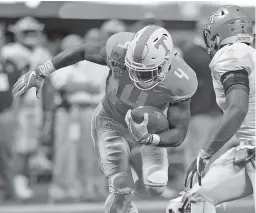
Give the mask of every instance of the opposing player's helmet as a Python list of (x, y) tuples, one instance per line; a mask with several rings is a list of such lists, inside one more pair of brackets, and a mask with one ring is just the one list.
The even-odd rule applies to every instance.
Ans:
[(171, 36), (166, 29), (158, 26), (147, 26), (142, 29), (136, 33), (134, 37), (130, 42), (128, 46), (126, 55), (125, 62), (129, 75), (135, 86), (142, 90), (147, 90), (151, 89), (164, 80), (169, 69), (173, 55), (173, 42)]
[(209, 54), (213, 56), (220, 48), (223, 45), (239, 42), (249, 43), (253, 43), (254, 38), (253, 33), (253, 27), (251, 18), (247, 14), (243, 9), (237, 6), (233, 5), (227, 5), (221, 7), (215, 12), (211, 15), (203, 31), (204, 40)]
[(32, 17), (27, 17), (20, 19), (14, 24), (16, 25), (11, 25), (8, 29), (10, 30), (9, 31), (13, 32), (17, 41), (27, 46), (33, 46), (31, 47), (41, 44), (43, 41), (43, 36), (42, 32), (44, 28), (44, 25), (40, 23), (35, 19)]

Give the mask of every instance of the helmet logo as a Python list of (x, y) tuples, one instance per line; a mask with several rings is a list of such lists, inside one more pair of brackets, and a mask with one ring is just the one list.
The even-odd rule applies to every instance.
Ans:
[(154, 46), (158, 49), (159, 49), (161, 45), (164, 49), (165, 51), (165, 57), (170, 51), (167, 47), (164, 41), (165, 40), (167, 40), (165, 36), (163, 34), (162, 36), (157, 42), (157, 44), (156, 42)]

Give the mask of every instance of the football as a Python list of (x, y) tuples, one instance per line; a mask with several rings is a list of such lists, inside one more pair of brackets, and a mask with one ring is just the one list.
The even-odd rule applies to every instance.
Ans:
[(165, 131), (169, 129), (169, 123), (167, 119), (167, 118), (162, 111), (157, 108), (149, 106), (141, 106), (136, 108), (135, 108), (131, 111), (131, 115), (133, 119), (136, 123), (140, 123), (142, 122), (144, 117), (144, 113), (148, 113), (148, 129), (149, 133), (153, 134), (158, 133)]

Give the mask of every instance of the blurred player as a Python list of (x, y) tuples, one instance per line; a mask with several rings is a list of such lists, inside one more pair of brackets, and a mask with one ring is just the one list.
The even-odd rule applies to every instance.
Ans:
[[(132, 201), (132, 191), (136, 195), (147, 197), (160, 195), (166, 187), (168, 179), (168, 162), (166, 148), (179, 146), (185, 138), (190, 117), (190, 99), (196, 91), (198, 83), (194, 72), (182, 59), (173, 54), (173, 39), (166, 29), (158, 26), (147, 26), (135, 34), (126, 32), (116, 34), (109, 38), (105, 46), (88, 44), (69, 51), (62, 52), (51, 60), (39, 66), (34, 70), (22, 76), (15, 85), (13, 92), (19, 96), (32, 87), (36, 87), (38, 97), (46, 77), (56, 70), (82, 60), (86, 60), (104, 65), (108, 65), (110, 69), (105, 97), (95, 110), (92, 122), (92, 132), (98, 159), (103, 171), (109, 182), (109, 188), (110, 194), (105, 203), (105, 213), (112, 213), (138, 212)], [(132, 120), (130, 109), (143, 105), (158, 107), (165, 112), (170, 124), (170, 130), (157, 134), (149, 134), (147, 128), (147, 114), (144, 115), (144, 120), (141, 124), (137, 124)], [(130, 165), (130, 150), (135, 144), (141, 145), (142, 168), (136, 168), (136, 162), (133, 166), (139, 178), (134, 185)]]
[[(223, 115), (214, 131), (208, 138), (210, 144), (206, 151), (201, 149), (198, 157), (191, 165), (188, 171), (185, 185), (193, 186), (194, 175), (198, 176), (198, 183), (182, 198), (172, 200), (167, 208), (167, 212), (178, 213), (182, 212), (201, 213), (216, 213), (215, 206), (227, 202), (239, 199), (255, 193), (255, 60), (255, 50), (251, 45), (254, 39), (252, 31), (252, 21), (242, 8), (235, 6), (222, 6), (211, 16), (206, 25), (204, 31), (204, 38), (207, 49), (212, 58), (210, 66), (217, 103), (223, 111)], [(232, 138), (234, 140), (239, 140), (240, 144), (226, 152), (212, 164), (201, 183), (202, 173), (209, 163), (210, 158), (223, 146)], [(183, 205), (184, 209), (187, 204), (191, 205), (191, 210), (178, 209)]]
[[(18, 171), (14, 180), (14, 187), (18, 198), (24, 199), (28, 199), (32, 197), (33, 193), (28, 184), (28, 172), (29, 160), (31, 156), (36, 150), (39, 131), (41, 110), (40, 103), (34, 97), (31, 92), (20, 98), (19, 117), (18, 116), (19, 123), (18, 134), (16, 147), (17, 155), (16, 167)], [(26, 17), (17, 21), (15, 25), (10, 26), (9, 30), (14, 33), (15, 38), (15, 42), (6, 45), (2, 48), (2, 57), (11, 59), (16, 62), (17, 68), (25, 73), (34, 68), (38, 65), (50, 59), (51, 57), (50, 53), (44, 48), (39, 46), (42, 44), (44, 38), (42, 32), (44, 26), (32, 17)]]
[(13, 188), (13, 180), (14, 170), (13, 165), (15, 157), (14, 149), (15, 145), (15, 137), (16, 129), (15, 120), (17, 116), (17, 105), (13, 97), (12, 93), (12, 89), (14, 84), (22, 74), (22, 70), (21, 67), (17, 68), (17, 61), (13, 60), (13, 57), (6, 57), (3, 59), (0, 55), (0, 202), (2, 203), (8, 200), (15, 198), (15, 194)]
[[(120, 32), (124, 32), (126, 31), (126, 27), (125, 23), (120, 20), (116, 19), (111, 19), (106, 21), (105, 21), (100, 28), (100, 36), (102, 40), (106, 39), (106, 41), (113, 35)], [(97, 38), (97, 36), (94, 37)], [(89, 36), (88, 34), (87, 36)]]
[(159, 26), (164, 27), (164, 22), (160, 20), (157, 19), (154, 14), (150, 13), (145, 13), (142, 20), (140, 20), (136, 22), (129, 27), (129, 31), (131, 32), (135, 32), (135, 33), (145, 27), (149, 25), (155, 25)]

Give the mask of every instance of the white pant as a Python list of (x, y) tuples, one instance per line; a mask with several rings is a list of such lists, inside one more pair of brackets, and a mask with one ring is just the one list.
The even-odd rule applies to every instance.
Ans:
[(244, 166), (238, 166), (234, 164), (234, 160), (238, 152), (241, 147), (239, 146), (230, 149), (218, 158), (211, 166), (202, 181), (202, 185), (201, 187), (197, 184), (191, 189), (192, 199), (194, 200), (198, 200), (197, 198), (203, 197), (207, 201), (215, 205), (215, 206), (222, 203), (239, 199), (255, 193), (255, 158), (251, 158)]
[(39, 104), (35, 103), (33, 104), (28, 104), (24, 106), (21, 107), (18, 114), (18, 122), (17, 135), (16, 150), (18, 153), (25, 154), (31, 153), (36, 151), (38, 147), (38, 141), (42, 119), (41, 118), (42, 114), (41, 109)]

